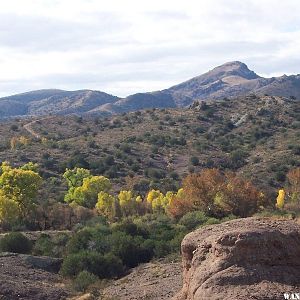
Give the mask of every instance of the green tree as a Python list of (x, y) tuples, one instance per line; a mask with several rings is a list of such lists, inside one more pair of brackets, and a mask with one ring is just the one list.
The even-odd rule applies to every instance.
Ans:
[(67, 181), (69, 189), (67, 193), (64, 198), (66, 202), (70, 203), (74, 202), (82, 206), (90, 208), (94, 208), (97, 202), (99, 193), (103, 192), (107, 193), (111, 188), (111, 184), (108, 178), (101, 176), (91, 176), (90, 171), (82, 168), (75, 168), (71, 170), (67, 169), (63, 176)]

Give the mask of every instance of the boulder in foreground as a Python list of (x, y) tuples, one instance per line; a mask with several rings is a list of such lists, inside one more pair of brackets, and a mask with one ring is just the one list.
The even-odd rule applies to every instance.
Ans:
[(182, 242), (183, 270), (183, 289), (172, 299), (177, 300), (222, 300), (246, 299), (267, 300), (285, 299), (284, 293), (288, 293), (292, 300), (292, 293), (300, 293), (300, 226), (295, 222), (288, 220), (274, 220), (266, 218), (247, 218), (230, 221), (222, 224), (210, 226), (197, 230), (187, 235)]

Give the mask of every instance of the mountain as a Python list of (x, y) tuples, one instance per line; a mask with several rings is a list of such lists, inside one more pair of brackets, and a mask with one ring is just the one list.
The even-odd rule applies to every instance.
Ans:
[(248, 69), (247, 65), (241, 62), (235, 61), (226, 63), (213, 69), (206, 73), (164, 90), (146, 93), (138, 93), (122, 99), (102, 92), (87, 90), (73, 91), (51, 90), (43, 90), (30, 92), (3, 98), (0, 99), (0, 118), (19, 116), (56, 114), (64, 115), (71, 114), (107, 115), (150, 108), (167, 108), (184, 107), (188, 106), (196, 100), (232, 98), (245, 96), (249, 94), (263, 95), (266, 94), (276, 96), (290, 97), (290, 95), (300, 100), (300, 74), (296, 75), (267, 78), (261, 77), (254, 72)]
[[(164, 107), (167, 105), (170, 107), (184, 107), (189, 105), (196, 100), (215, 99), (232, 98), (245, 96), (251, 93), (259, 95), (270, 94), (268, 95), (289, 97), (292, 96), (300, 99), (300, 75), (296, 75), (267, 78), (261, 77), (251, 70), (242, 62), (235, 61), (221, 65), (206, 73), (164, 90), (150, 93), (142, 93), (134, 95), (134, 99), (130, 96), (124, 99), (120, 99), (110, 106), (111, 113), (117, 113), (121, 111), (131, 111), (135, 103), (139, 103), (136, 109), (140, 109), (141, 103), (147, 108), (152, 107)], [(157, 106), (152, 106), (154, 102)], [(97, 111), (101, 111), (101, 106)], [(146, 100), (151, 99), (151, 101)]]
[(75, 113), (78, 114), (83, 114), (107, 103), (113, 103), (120, 99), (119, 98), (102, 92), (89, 90), (67, 91), (52, 89), (47, 90), (41, 90), (24, 93), (0, 99), (0, 118), (7, 118), (15, 116), (33, 116), (54, 114), (59, 115), (66, 115)]

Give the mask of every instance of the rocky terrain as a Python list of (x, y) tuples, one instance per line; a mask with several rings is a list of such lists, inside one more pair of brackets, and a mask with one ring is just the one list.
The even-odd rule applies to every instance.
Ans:
[(249, 218), (233, 220), (219, 225), (209, 226), (195, 231), (187, 235), (182, 242), (183, 272), (183, 289), (172, 300), (215, 300), (244, 299), (275, 300), (284, 299), (284, 293), (299, 293), (300, 289), (300, 226), (293, 221), (283, 220), (275, 220), (263, 218)]
[(42, 299), (47, 300), (53, 300), (66, 299), (69, 293), (69, 292), (61, 282), (61, 278), (57, 274), (62, 260), (45, 257), (36, 257), (28, 255), (24, 255), (9, 253), (2, 253), (0, 256), (0, 300), (7, 300), (17, 299), (24, 300), (38, 300)]
[(181, 263), (177, 262), (169, 262), (162, 260), (143, 264), (137, 267), (128, 275), (116, 281), (105, 289), (102, 296), (109, 299), (132, 300), (142, 300), (146, 299), (157, 300), (162, 300), (171, 299), (180, 289), (182, 285), (182, 278), (181, 274), (182, 272)]
[(95, 285), (83, 296), (79, 295), (72, 298), (72, 293), (57, 273), (61, 263), (60, 259), (8, 253), (1, 253), (0, 258), (0, 300), (17, 299), (27, 300), (44, 299), (70, 299), (93, 300), (98, 299), (113, 300), (165, 300), (169, 299), (178, 300), (234, 300), (238, 299), (275, 300), (284, 299), (284, 293), (288, 293), (287, 299), (293, 299), (293, 293), (299, 293), (300, 287), (300, 227), (295, 221), (291, 220), (252, 217), (244, 219), (238, 219), (221, 224), (206, 226), (188, 234), (182, 242), (182, 264), (176, 260), (164, 259), (143, 264), (131, 270), (128, 275), (117, 280), (107, 282), (106, 286)]
[(121, 99), (121, 98), (97, 91), (85, 90), (74, 91), (50, 90), (44, 90), (34, 91), (3, 98), (0, 99), (0, 119), (21, 116), (37, 116), (53, 114), (58, 115), (78, 114), (83, 115), (107, 115), (150, 108), (163, 108), (186, 107), (196, 100), (211, 99), (220, 99), (244, 96), (250, 94), (279, 96), (300, 98), (300, 75), (296, 75), (267, 78), (262, 77), (250, 70), (243, 62), (233, 61), (217, 67), (210, 71), (202, 75), (193, 78), (187, 81), (164, 90), (147, 93), (138, 93)]

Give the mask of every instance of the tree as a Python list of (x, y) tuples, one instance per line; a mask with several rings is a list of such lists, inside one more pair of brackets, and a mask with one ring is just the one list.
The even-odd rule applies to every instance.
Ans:
[(288, 189), (289, 194), (290, 198), (293, 203), (299, 203), (300, 201), (300, 167), (293, 169), (288, 172), (287, 177), (290, 185)]
[(277, 200), (276, 202), (276, 206), (278, 209), (282, 209), (284, 207), (285, 201), (285, 193), (284, 189), (280, 189), (278, 192)]
[(86, 178), (91, 177), (90, 171), (86, 169), (82, 168), (77, 168), (77, 167), (73, 169), (66, 169), (65, 174), (64, 172), (63, 176), (66, 180), (69, 188), (73, 188), (81, 186), (83, 183), (83, 179)]
[(165, 204), (164, 201), (164, 197), (163, 193), (158, 190), (155, 190), (153, 189), (149, 191), (146, 199), (148, 204), (150, 204), (151, 207), (154, 212), (162, 212), (164, 209)]
[(0, 190), (0, 221), (2, 224), (2, 226), (8, 225), (16, 222), (19, 216), (20, 210), (19, 212), (19, 207), (16, 201), (10, 199), (5, 196), (2, 190)]
[(115, 198), (111, 195), (103, 191), (101, 191), (98, 195), (98, 201), (96, 204), (96, 208), (99, 213), (102, 214), (110, 219), (113, 219), (114, 215), (114, 206)]
[(183, 182), (183, 189), (177, 196), (172, 198), (168, 210), (171, 215), (178, 218), (190, 211), (194, 211), (199, 210), (204, 212), (205, 214), (217, 217), (223, 217), (230, 214), (243, 217), (251, 215), (258, 210), (259, 207), (264, 205), (265, 200), (265, 195), (258, 191), (254, 185), (250, 182), (241, 178), (232, 172), (222, 173), (216, 169), (205, 169), (201, 172), (196, 174), (192, 174), (186, 177)]
[(0, 168), (0, 221), (11, 221), (15, 218), (25, 218), (31, 212), (35, 205), (36, 195), (37, 197), (38, 190), (42, 182), (42, 179), (37, 172), (32, 169), (38, 168), (33, 164), (27, 164), (22, 167), (18, 168), (12, 168), (8, 163), (4, 162)]
[(91, 176), (93, 177), (84, 178), (83, 181), (82, 186), (80, 186), (74, 189), (73, 197), (73, 201), (82, 206), (90, 208), (94, 208), (96, 203), (97, 203), (98, 194), (101, 192), (108, 192), (111, 188), (111, 184), (109, 179), (103, 176)]
[(90, 171), (82, 168), (75, 168), (71, 170), (67, 169), (63, 176), (67, 181), (69, 189), (67, 193), (64, 198), (66, 202), (70, 203), (74, 202), (82, 206), (90, 208), (94, 208), (97, 202), (98, 198), (98, 194), (102, 191), (107, 193), (111, 188), (111, 184), (109, 179), (103, 176), (91, 176)]

